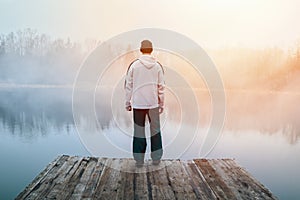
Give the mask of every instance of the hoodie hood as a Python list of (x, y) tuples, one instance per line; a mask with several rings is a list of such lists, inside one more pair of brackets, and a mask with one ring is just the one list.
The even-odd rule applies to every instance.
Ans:
[(143, 55), (138, 59), (143, 65), (144, 66), (149, 69), (150, 69), (156, 65), (156, 61), (155, 58), (154, 58), (150, 55)]

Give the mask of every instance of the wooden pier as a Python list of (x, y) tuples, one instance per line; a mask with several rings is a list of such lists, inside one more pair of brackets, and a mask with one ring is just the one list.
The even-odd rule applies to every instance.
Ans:
[(242, 168), (232, 159), (195, 159), (190, 161), (170, 160), (163, 160), (158, 167), (153, 165), (148, 160), (142, 168), (136, 168), (134, 159), (120, 159), (68, 156), (62, 155), (46, 167), (15, 199), (124, 199), (203, 199), (207, 200), (220, 199), (276, 199), (276, 197), (265, 187), (249, 174), (246, 170)]

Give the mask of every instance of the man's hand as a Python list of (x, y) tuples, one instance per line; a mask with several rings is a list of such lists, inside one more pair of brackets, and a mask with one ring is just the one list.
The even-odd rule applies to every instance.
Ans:
[(159, 114), (162, 114), (164, 110), (164, 108), (163, 107), (159, 107)]
[(132, 107), (131, 106), (127, 106), (126, 109), (127, 111), (131, 111), (132, 109)]

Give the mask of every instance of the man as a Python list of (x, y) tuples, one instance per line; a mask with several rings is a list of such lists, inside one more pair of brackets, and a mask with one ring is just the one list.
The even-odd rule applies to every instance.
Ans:
[(159, 114), (163, 113), (164, 105), (164, 87), (165, 87), (162, 67), (151, 55), (153, 49), (151, 41), (147, 40), (142, 40), (140, 50), (142, 54), (139, 59), (132, 62), (129, 67), (127, 72), (125, 85), (126, 95), (126, 107), (127, 111), (131, 111), (133, 108), (134, 131), (133, 144), (133, 156), (136, 162), (136, 167), (142, 167), (144, 163), (144, 157), (147, 144), (145, 134), (145, 121), (147, 116), (150, 124), (151, 140), (151, 156), (153, 165), (158, 165), (163, 154), (162, 145)]

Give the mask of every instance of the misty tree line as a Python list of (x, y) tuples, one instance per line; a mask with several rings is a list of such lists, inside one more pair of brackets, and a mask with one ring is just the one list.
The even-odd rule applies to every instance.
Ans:
[(287, 51), (276, 47), (260, 49), (243, 48), (242, 47), (223, 49), (212, 52), (212, 57), (220, 71), (227, 89), (252, 89), (275, 90), (281, 90), (293, 80), (297, 78), (300, 74), (300, 45), (297, 45), (296, 47)]
[(71, 41), (71, 39), (53, 39), (49, 36), (45, 34), (39, 34), (36, 30), (30, 29), (26, 29), (15, 32), (17, 33), (12, 32), (6, 35), (0, 35), (0, 82), (26, 84), (68, 84), (73, 83), (76, 73), (84, 57), (89, 51), (95, 47), (97, 43), (96, 40), (86, 40), (84, 45)]
[[(93, 39), (87, 40), (82, 44), (77, 42), (73, 42), (70, 38), (64, 39), (53, 39), (49, 36), (45, 34), (40, 34), (35, 30), (29, 28), (19, 31), (0, 35), (0, 82), (10, 83), (31, 84), (69, 84), (73, 83), (77, 71), (85, 56), (97, 45), (97, 41)], [(300, 70), (300, 45), (297, 45), (294, 49), (287, 53), (279, 48), (253, 49), (243, 48), (231, 48), (212, 51), (211, 55), (219, 68), (225, 84), (228, 89), (251, 89), (259, 88), (271, 90), (279, 90), (287, 84), (297, 75)]]

